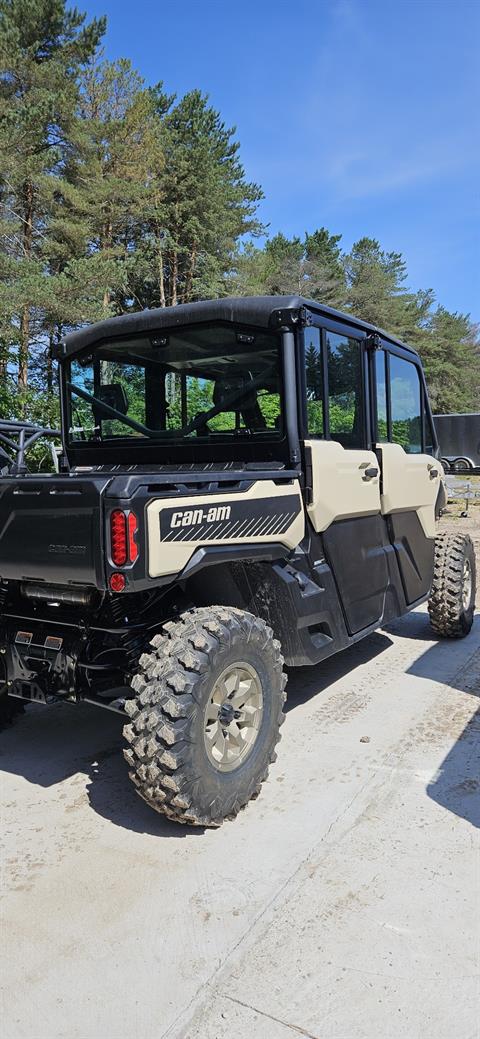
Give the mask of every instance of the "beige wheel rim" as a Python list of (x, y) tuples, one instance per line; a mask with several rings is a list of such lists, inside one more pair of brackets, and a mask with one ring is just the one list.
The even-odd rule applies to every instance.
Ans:
[(225, 772), (233, 771), (242, 765), (253, 749), (257, 739), (263, 712), (263, 695), (261, 683), (257, 672), (251, 665), (244, 662), (237, 662), (226, 667), (216, 681), (206, 706), (204, 720), (204, 736), (206, 752), (210, 761), (218, 771)]

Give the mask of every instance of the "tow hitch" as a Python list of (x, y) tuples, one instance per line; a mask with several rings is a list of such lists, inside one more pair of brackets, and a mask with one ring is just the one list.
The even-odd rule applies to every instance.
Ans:
[(70, 694), (74, 689), (74, 657), (67, 647), (65, 638), (54, 633), (43, 624), (33, 624), (27, 628), (18, 628), (13, 620), (6, 628), (6, 644), (0, 649), (5, 667), (5, 679), (9, 695), (27, 701), (47, 704), (55, 702), (59, 695)]

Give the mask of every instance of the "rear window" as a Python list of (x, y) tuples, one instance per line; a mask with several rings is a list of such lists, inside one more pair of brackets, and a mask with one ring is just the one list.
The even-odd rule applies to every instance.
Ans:
[(280, 340), (275, 333), (247, 330), (230, 325), (217, 324), (210, 326), (195, 326), (101, 344), (94, 352), (72, 359), (67, 387), (70, 413), (70, 443), (97, 443), (126, 438), (139, 442), (143, 440), (196, 441), (281, 439), (283, 435), (283, 418)]

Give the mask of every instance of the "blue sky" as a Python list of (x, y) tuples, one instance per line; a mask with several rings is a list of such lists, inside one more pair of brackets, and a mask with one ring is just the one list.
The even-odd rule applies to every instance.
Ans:
[(109, 22), (105, 48), (107, 58), (128, 57), (150, 84), (163, 79), (167, 91), (181, 95), (196, 86), (207, 94), (228, 125), (235, 125), (248, 178), (261, 184), (265, 194), (260, 214), (272, 233), (301, 234), (323, 225), (342, 235), (345, 248), (363, 234), (378, 238), (384, 248), (402, 251), (407, 261), (411, 288), (433, 288), (440, 303), (480, 320), (480, 0), (244, 0), (234, 3), (230, 0), (97, 0), (78, 4), (89, 15), (106, 13)]

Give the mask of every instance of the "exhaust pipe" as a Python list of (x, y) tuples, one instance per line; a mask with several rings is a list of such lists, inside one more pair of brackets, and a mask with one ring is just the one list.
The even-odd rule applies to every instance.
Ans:
[(63, 603), (87, 606), (91, 605), (95, 592), (93, 589), (28, 583), (22, 583), (20, 589), (23, 596), (28, 599), (39, 600), (46, 601), (50, 603)]

